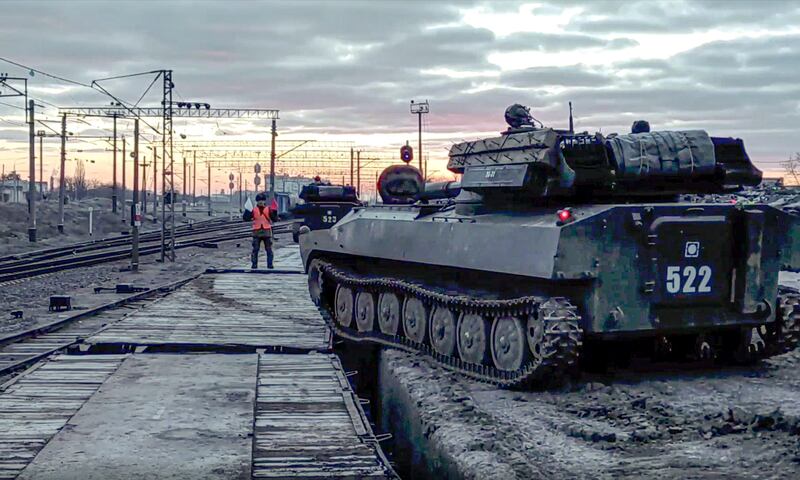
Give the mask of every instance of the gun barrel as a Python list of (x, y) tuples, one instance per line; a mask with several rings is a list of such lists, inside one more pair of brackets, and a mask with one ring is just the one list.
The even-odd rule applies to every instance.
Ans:
[(425, 186), (424, 191), (420, 193), (419, 198), (421, 200), (432, 200), (453, 198), (459, 195), (461, 191), (461, 186), (459, 182), (453, 181), (426, 183)]

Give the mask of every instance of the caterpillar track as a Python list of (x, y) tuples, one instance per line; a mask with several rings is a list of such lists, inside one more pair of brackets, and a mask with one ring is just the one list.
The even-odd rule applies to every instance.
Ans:
[(768, 330), (769, 335), (773, 340), (774, 354), (781, 354), (793, 350), (800, 342), (800, 292), (794, 289), (786, 287), (779, 287), (779, 308), (777, 321), (773, 327)]
[[(577, 368), (582, 342), (582, 332), (577, 308), (565, 298), (529, 296), (500, 300), (486, 300), (442, 293), (414, 283), (387, 277), (363, 277), (316, 259), (309, 268), (309, 291), (329, 325), (338, 335), (351, 341), (376, 343), (426, 355), (443, 367), (473, 379), (505, 387), (557, 384)], [(425, 318), (415, 326), (406, 314), (411, 315), (408, 305), (421, 305)], [(477, 327), (471, 342), (468, 334), (459, 340), (459, 329), (467, 323)], [(393, 307), (385, 301), (391, 294), (396, 300)]]
[[(507, 388), (557, 385), (577, 370), (583, 339), (578, 309), (563, 297), (524, 296), (508, 299), (483, 299), (445, 293), (411, 282), (389, 277), (363, 276), (318, 259), (313, 261), (309, 269), (309, 291), (329, 326), (337, 335), (350, 341), (375, 343), (414, 353), (422, 353), (440, 366), (473, 379)], [(759, 329), (767, 345), (745, 345), (749, 361), (789, 352), (800, 343), (800, 291), (781, 287), (779, 294), (778, 320)], [(473, 342), (483, 342), (483, 352), (476, 355), (461, 346), (468, 340), (461, 330), (464, 324), (477, 318), (484, 324), (481, 334), (473, 336)], [(407, 305), (418, 301), (423, 307), (424, 319), (421, 326), (416, 327), (406, 320)], [(387, 307), (381, 299), (393, 295), (397, 300), (395, 307)], [(455, 337), (455, 345), (442, 339)], [(508, 338), (501, 340), (504, 332)]]

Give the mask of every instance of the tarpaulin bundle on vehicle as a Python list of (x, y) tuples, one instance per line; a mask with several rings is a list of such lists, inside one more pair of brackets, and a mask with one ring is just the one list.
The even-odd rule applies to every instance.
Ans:
[(705, 130), (690, 130), (688, 131), (664, 131), (619, 135), (607, 139), (607, 145), (613, 154), (613, 162), (619, 177), (626, 178), (649, 176), (700, 176), (713, 174), (716, 162), (714, 144)]

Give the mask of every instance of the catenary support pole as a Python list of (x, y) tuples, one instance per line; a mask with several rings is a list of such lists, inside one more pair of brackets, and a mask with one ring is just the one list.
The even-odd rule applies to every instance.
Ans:
[[(158, 186), (157, 181), (158, 177), (157, 172), (158, 160), (157, 147), (153, 145), (153, 189), (154, 193), (153, 204), (153, 216), (154, 222), (157, 222), (158, 202)], [(163, 201), (163, 195), (162, 197), (162, 203)]]
[(354, 185), (354, 150), (351, 146), (350, 153), (350, 181), (349, 185), (352, 186)]
[(117, 117), (115, 114), (113, 117), (113, 170), (112, 177), (113, 175), (112, 190), (112, 213), (117, 213), (117, 200), (118, 196), (117, 185)]
[(43, 173), (43, 141), (44, 135), (40, 135), (39, 138), (39, 186), (40, 184), (39, 192), (43, 200), (44, 198), (44, 185), (45, 185)]
[[(146, 156), (143, 156), (141, 164), (142, 168), (141, 188), (142, 208), (142, 213), (143, 217), (146, 216), (147, 208), (147, 186), (146, 167), (147, 165)], [(155, 211), (153, 214), (155, 215)]]
[(211, 162), (207, 162), (207, 169), (208, 191), (208, 200), (207, 204), (208, 210), (208, 216), (213, 216), (212, 209), (212, 187), (211, 166)]
[[(162, 192), (161, 215), (161, 219), (162, 223), (161, 228), (161, 242), (160, 261), (164, 263), (168, 255), (166, 242), (167, 242), (168, 235), (166, 231), (167, 225), (167, 203), (168, 199), (167, 186), (167, 154), (166, 145), (162, 143), (162, 159), (161, 180)], [(175, 199), (169, 198), (170, 203)]]
[(270, 203), (275, 199), (275, 172), (276, 150), (276, 145), (277, 129), (276, 120), (272, 118), (271, 129), (271, 146), (270, 169)]
[(197, 170), (196, 155), (196, 151), (194, 151), (193, 154), (192, 178), (192, 205), (195, 207), (197, 202), (196, 197), (196, 184)]
[(357, 151), (356, 153), (357, 159), (357, 164), (356, 173), (357, 171), (356, 188), (357, 196), (360, 197), (361, 193), (361, 162), (360, 155), (361, 151)]
[(133, 174), (133, 194), (131, 210), (132, 244), (131, 259), (131, 271), (137, 272), (139, 265), (139, 227), (141, 220), (139, 205), (139, 180), (138, 176), (139, 166), (139, 120), (138, 118), (134, 120)]
[(182, 181), (183, 181), (181, 193), (182, 205), (182, 216), (185, 217), (187, 216), (187, 207), (186, 203), (187, 197), (187, 184), (188, 180), (187, 175), (187, 163), (185, 154), (185, 150), (182, 154), (183, 171), (182, 176)]
[(122, 223), (126, 223), (127, 219), (126, 196), (126, 187), (127, 189), (126, 180), (126, 139), (124, 135), (122, 137), (122, 152), (121, 168), (122, 172), (121, 199), (121, 208), (120, 208)]
[(29, 100), (28, 106), (29, 132), (29, 182), (28, 195), (29, 219), (28, 234), (30, 242), (36, 242), (36, 167), (35, 144), (35, 130), (34, 111), (35, 105), (33, 100)]
[(60, 233), (64, 233), (64, 213), (65, 191), (65, 172), (66, 150), (66, 114), (62, 114), (61, 139), (60, 165), (59, 182), (59, 217), (58, 230)]

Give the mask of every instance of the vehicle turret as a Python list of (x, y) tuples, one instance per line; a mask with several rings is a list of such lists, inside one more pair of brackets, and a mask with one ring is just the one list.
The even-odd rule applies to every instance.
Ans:
[(490, 197), (512, 193), (526, 197), (592, 197), (593, 201), (604, 196), (672, 196), (682, 193), (712, 193), (732, 191), (760, 183), (762, 174), (751, 162), (740, 138), (711, 137), (705, 130), (661, 131), (648, 131), (644, 128), (636, 128), (637, 133), (604, 136), (600, 134), (579, 133), (535, 125), (537, 121), (531, 117), (526, 108), (515, 104), (505, 112), (510, 128), (499, 136), (454, 144), (450, 150), (448, 170), (463, 175), (461, 188)]

